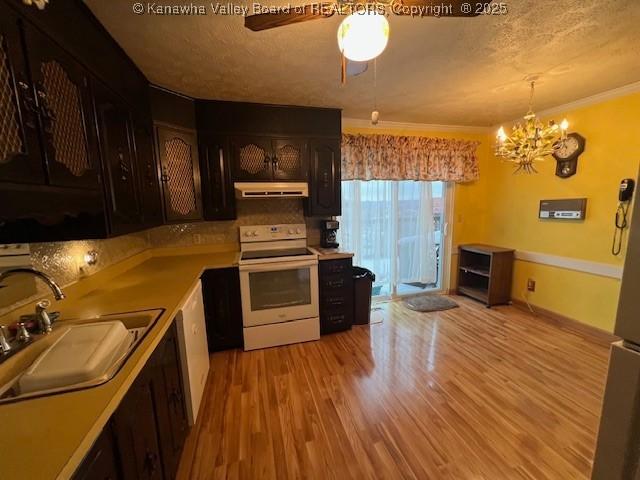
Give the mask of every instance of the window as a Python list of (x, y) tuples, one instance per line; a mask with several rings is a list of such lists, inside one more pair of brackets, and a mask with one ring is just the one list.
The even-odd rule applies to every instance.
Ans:
[(342, 206), (343, 212), (339, 233), (341, 246), (355, 253), (354, 264), (370, 269), (375, 273), (374, 295), (390, 296), (411, 294), (439, 288), (440, 284), (443, 214), (445, 185), (441, 182), (411, 181), (342, 181)]

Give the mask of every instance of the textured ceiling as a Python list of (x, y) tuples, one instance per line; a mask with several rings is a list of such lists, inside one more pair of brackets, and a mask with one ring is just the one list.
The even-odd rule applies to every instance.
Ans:
[[(440, 124), (486, 126), (521, 116), (527, 107), (528, 85), (523, 80), (527, 74), (541, 74), (536, 90), (536, 108), (540, 110), (585, 97), (640, 80), (640, 0), (507, 0), (509, 14), (502, 16), (484, 16), (467, 19), (390, 17), (390, 38), (388, 47), (378, 60), (377, 103), (383, 120)], [(345, 117), (368, 118), (373, 106), (373, 69), (351, 80), (344, 87), (340, 83), (340, 58), (336, 43), (336, 33), (341, 16), (254, 33), (244, 28), (242, 16), (212, 15), (210, 2), (194, 0), (193, 5), (203, 5), (208, 11), (206, 16), (163, 16), (132, 13), (132, 0), (85, 0), (91, 9), (153, 83), (199, 98), (336, 107), (343, 108)], [(281, 0), (263, 0), (263, 5), (284, 5)], [(177, 0), (155, 2), (159, 5), (186, 3)]]

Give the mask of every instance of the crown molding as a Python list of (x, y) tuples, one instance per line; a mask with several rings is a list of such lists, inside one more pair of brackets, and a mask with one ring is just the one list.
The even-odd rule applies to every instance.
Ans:
[[(538, 118), (550, 117), (559, 114), (596, 104), (635, 93), (640, 92), (640, 81), (620, 87), (570, 102), (539, 111), (535, 111)], [(490, 129), (493, 130), (504, 124), (513, 124), (521, 121), (521, 117), (498, 123)]]
[(379, 130), (392, 129), (405, 130), (409, 132), (455, 132), (485, 134), (491, 131), (491, 127), (431, 124), (416, 123), (387, 121), (379, 121), (377, 125), (372, 125), (370, 119), (359, 119), (347, 117), (342, 117), (342, 127), (354, 128), (381, 129)]

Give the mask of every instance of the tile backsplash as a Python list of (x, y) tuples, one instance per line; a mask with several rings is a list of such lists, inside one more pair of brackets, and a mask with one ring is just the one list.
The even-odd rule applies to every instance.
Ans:
[[(187, 246), (196, 245), (239, 243), (238, 227), (244, 225), (307, 223), (308, 244), (318, 244), (320, 239), (319, 220), (304, 217), (301, 199), (273, 199), (268, 201), (242, 200), (237, 203), (237, 219), (232, 221), (206, 222), (160, 226), (149, 230), (103, 240), (38, 243), (30, 244), (32, 266), (49, 274), (61, 285), (68, 285), (87, 275), (93, 274), (120, 261), (140, 253), (150, 248)], [(48, 293), (48, 289), (40, 282), (36, 282), (38, 293), (25, 298), (16, 304), (15, 299), (3, 298), (3, 292), (0, 288), (0, 316), (9, 311)], [(84, 254), (92, 249), (98, 252), (98, 263), (92, 267), (84, 264)]]

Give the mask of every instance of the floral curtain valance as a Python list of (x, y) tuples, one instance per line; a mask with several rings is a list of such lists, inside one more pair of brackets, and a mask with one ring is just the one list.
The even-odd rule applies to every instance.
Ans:
[(464, 140), (437, 138), (363, 134), (342, 134), (342, 180), (413, 180), (466, 182), (478, 179), (479, 174), (476, 150), (480, 142)]

